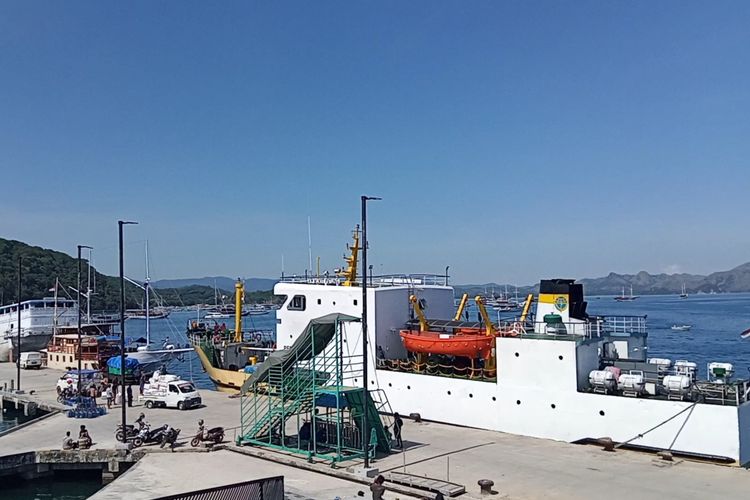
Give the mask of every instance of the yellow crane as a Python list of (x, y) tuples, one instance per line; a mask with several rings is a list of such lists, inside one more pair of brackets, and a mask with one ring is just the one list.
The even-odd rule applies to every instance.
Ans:
[(454, 317), (454, 321), (460, 321), (468, 300), (468, 293), (464, 293), (459, 304), (457, 311)]

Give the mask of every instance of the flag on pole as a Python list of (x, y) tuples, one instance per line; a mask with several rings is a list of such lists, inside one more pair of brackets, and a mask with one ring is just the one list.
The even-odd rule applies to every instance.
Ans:
[(750, 337), (750, 328), (748, 328), (739, 335), (744, 339)]
[(54, 287), (52, 288), (51, 288), (47, 291), (50, 292), (55, 292), (56, 288)]

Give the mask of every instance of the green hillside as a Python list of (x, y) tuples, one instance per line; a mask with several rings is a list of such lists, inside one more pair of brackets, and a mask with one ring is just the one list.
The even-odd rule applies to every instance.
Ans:
[[(54, 287), (56, 277), (61, 285), (58, 295), (75, 298), (75, 293), (70, 287), (76, 287), (78, 264), (77, 259), (61, 252), (28, 245), (22, 242), (0, 238), (0, 305), (17, 302), (18, 257), (22, 256), (22, 300), (46, 297), (53, 295), (49, 290)], [(213, 287), (197, 285), (183, 287), (161, 289), (157, 291), (163, 305), (187, 306), (197, 304), (214, 304), (215, 291)], [(101, 274), (92, 267), (92, 275), (96, 274), (96, 293), (92, 298), (92, 311), (113, 311), (119, 309), (120, 301), (119, 278)], [(125, 282), (126, 308), (139, 308), (143, 306), (143, 291), (134, 285)], [(268, 291), (247, 293), (245, 302), (264, 302), (272, 299), (272, 293)], [(82, 282), (85, 282), (88, 264), (84, 260), (83, 267)], [(231, 297), (234, 291), (219, 290), (220, 294)], [(152, 305), (157, 305), (156, 298), (152, 297)]]

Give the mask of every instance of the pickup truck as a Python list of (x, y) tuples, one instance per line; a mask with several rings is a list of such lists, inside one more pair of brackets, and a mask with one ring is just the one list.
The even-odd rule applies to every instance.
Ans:
[(160, 407), (172, 407), (182, 410), (202, 405), (202, 400), (200, 394), (191, 382), (183, 380), (152, 380), (144, 388), (144, 393), (139, 398), (147, 408)]

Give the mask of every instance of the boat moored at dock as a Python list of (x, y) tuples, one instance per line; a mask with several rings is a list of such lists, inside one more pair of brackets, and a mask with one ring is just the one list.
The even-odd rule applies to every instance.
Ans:
[[(383, 389), (394, 411), (404, 414), (417, 413), (428, 420), (575, 443), (605, 437), (628, 446), (715, 459), (742, 464), (750, 463), (750, 382), (735, 379), (726, 366), (722, 377), (711, 374), (707, 380), (699, 380), (695, 362), (649, 363), (646, 318), (639, 316), (589, 316), (582, 286), (569, 279), (542, 280), (534, 311), (525, 317), (494, 326), (498, 333), (490, 337), (489, 357), (486, 349), (463, 351), (446, 348), (447, 340), (483, 325), (455, 322), (454, 290), (443, 275), (393, 275), (368, 279), (368, 340), (371, 351), (368, 387)], [(362, 317), (362, 290), (357, 282), (342, 276), (327, 279), (288, 277), (275, 285), (274, 294), (285, 299), (277, 314), (278, 348), (290, 347), (312, 319), (334, 313)], [(356, 323), (346, 330), (344, 344), (348, 353), (361, 351), (362, 327)], [(424, 328), (418, 327), (413, 297), (426, 316)], [(362, 370), (353, 369), (350, 385), (362, 385)], [(426, 330), (434, 348), (411, 333)]]

